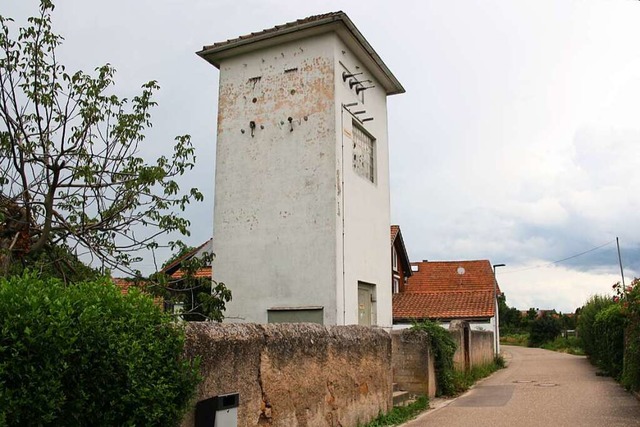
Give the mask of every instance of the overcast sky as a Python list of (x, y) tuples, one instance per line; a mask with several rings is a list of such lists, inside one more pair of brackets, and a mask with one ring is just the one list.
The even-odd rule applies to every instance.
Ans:
[[(161, 86), (145, 153), (151, 156), (168, 153), (175, 135), (190, 133), (197, 148), (198, 166), (187, 184), (195, 183), (207, 197), (204, 203), (188, 208), (194, 232), (188, 242), (197, 246), (212, 234), (213, 191), (218, 71), (195, 54), (202, 46), (319, 13), (344, 10), (408, 91), (388, 99), (392, 223), (400, 224), (411, 260), (450, 260), (484, 259), (508, 265), (496, 271), (509, 305), (524, 309), (532, 307), (572, 312), (592, 294), (607, 293), (620, 278), (615, 241), (619, 236), (626, 281), (640, 274), (640, 230), (638, 192), (640, 178), (640, 1), (553, 0), (323, 1), (312, 2), (261, 0), (247, 1), (179, 0), (59, 0), (54, 14), (54, 28), (66, 38), (61, 54), (70, 69), (90, 70), (109, 61), (118, 70), (116, 92), (123, 96), (133, 96), (144, 82), (155, 78)], [(3, 0), (0, 14), (20, 18), (37, 11), (36, 0)], [(587, 254), (554, 263), (601, 246)], [(142, 268), (151, 269), (150, 260)]]

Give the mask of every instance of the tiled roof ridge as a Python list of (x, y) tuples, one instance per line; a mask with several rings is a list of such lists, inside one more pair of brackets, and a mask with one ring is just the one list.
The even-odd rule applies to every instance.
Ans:
[(347, 15), (342, 11), (338, 11), (336, 12), (331, 12), (315, 15), (278, 25), (245, 35), (208, 45), (203, 46), (203, 50), (217, 48), (254, 37), (265, 35), (287, 28), (289, 28), (329, 18), (340, 18)]
[(175, 260), (170, 264), (161, 269), (160, 272), (165, 273), (169, 271), (174, 267), (177, 265), (181, 264), (184, 260), (191, 256), (195, 254), (203, 248), (210, 242), (211, 242), (213, 238), (211, 238), (206, 241), (197, 247), (181, 256), (181, 257)]
[(417, 294), (421, 295), (428, 294), (450, 294), (457, 293), (455, 294), (472, 293), (491, 293), (495, 292), (491, 289), (454, 289), (452, 290), (429, 290), (421, 291), (411, 290), (398, 293), (398, 295), (407, 294)]
[(470, 263), (487, 262), (491, 262), (487, 259), (479, 259), (475, 260), (452, 260), (454, 261), (446, 260), (441, 260), (443, 261), (438, 260), (418, 261), (412, 261), (411, 263), (412, 265), (417, 264), (438, 264), (438, 263), (442, 264), (449, 263), (447, 264), (462, 263)]

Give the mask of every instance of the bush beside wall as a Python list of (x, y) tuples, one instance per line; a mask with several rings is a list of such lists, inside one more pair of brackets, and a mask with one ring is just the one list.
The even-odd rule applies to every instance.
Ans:
[(35, 274), (7, 279), (0, 278), (0, 415), (0, 425), (65, 425), (69, 426), (90, 425), (96, 426), (129, 425), (176, 425), (180, 420), (198, 382), (197, 369), (183, 357), (184, 333), (154, 305), (151, 299), (135, 291), (123, 296), (108, 280), (67, 286), (55, 279), (40, 280)]

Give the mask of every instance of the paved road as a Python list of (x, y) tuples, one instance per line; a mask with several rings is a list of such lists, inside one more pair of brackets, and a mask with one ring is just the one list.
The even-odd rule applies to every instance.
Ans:
[(427, 412), (403, 427), (436, 426), (440, 427), (527, 426), (622, 426), (640, 426), (640, 402), (611, 379), (595, 375), (596, 369), (583, 357), (575, 356), (538, 349), (508, 346), (501, 346), (509, 366), (478, 384), (470, 391), (446, 405)]

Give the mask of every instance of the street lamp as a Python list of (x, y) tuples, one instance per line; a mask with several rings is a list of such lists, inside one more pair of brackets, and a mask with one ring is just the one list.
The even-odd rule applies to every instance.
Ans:
[(499, 343), (499, 332), (498, 328), (499, 318), (499, 306), (497, 296), (497, 287), (496, 268), (501, 267), (505, 267), (507, 264), (493, 264), (494, 286), (494, 302), (495, 306), (494, 321), (494, 339), (495, 343), (494, 347), (496, 356), (500, 354)]

